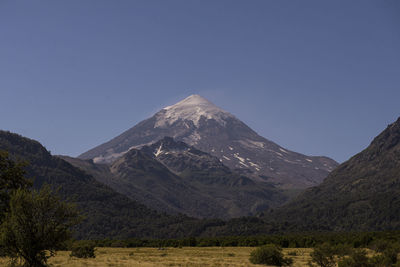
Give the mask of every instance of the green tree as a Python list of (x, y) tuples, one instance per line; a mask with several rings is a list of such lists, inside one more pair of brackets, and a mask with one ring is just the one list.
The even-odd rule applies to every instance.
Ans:
[(255, 250), (251, 252), (250, 258), (250, 262), (254, 264), (261, 264), (279, 266), (290, 266), (293, 262), (294, 261), (290, 258), (284, 257), (282, 252), (282, 248), (278, 246), (270, 244), (259, 247)]
[(65, 247), (65, 243), (70, 237), (70, 227), (78, 223), (80, 217), (74, 205), (62, 201), (52, 193), (50, 186), (46, 185), (39, 191), (29, 191), (25, 189), (19, 189), (11, 194), (10, 203), (10, 210), (6, 214), (3, 222), (1, 226), (0, 241), (7, 255), (11, 257), (15, 262), (19, 259), (23, 266), (36, 267), (47, 266), (47, 259), (55, 254), (55, 250)]
[(22, 188), (27, 188), (32, 185), (31, 181), (24, 178), (25, 172), (23, 168), (26, 164), (26, 162), (16, 162), (12, 160), (9, 156), (8, 152), (0, 150), (0, 224), (4, 216), (4, 215), (9, 209), (10, 194), (15, 190)]

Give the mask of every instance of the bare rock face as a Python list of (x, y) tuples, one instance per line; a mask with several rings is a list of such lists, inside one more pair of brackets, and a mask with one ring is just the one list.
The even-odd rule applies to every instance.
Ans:
[(338, 165), (334, 160), (326, 157), (320, 157), (308, 156), (285, 149), (273, 142), (259, 135), (245, 124), (231, 114), (223, 110), (199, 95), (192, 95), (174, 105), (165, 107), (150, 118), (141, 122), (125, 132), (111, 140), (80, 155), (80, 159), (92, 159), (97, 163), (110, 163), (119, 158), (130, 150), (153, 144), (167, 136), (172, 137), (176, 140), (184, 142), (216, 157), (225, 165), (234, 170), (249, 177), (255, 181), (266, 181), (285, 189), (302, 189), (320, 184), (325, 177)]

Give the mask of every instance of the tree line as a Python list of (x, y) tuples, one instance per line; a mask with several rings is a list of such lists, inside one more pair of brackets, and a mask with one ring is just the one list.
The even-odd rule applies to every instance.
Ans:
[(386, 232), (355, 232), (351, 233), (345, 232), (336, 233), (332, 232), (320, 233), (301, 233), (274, 235), (238, 236), (206, 237), (191, 237), (179, 239), (142, 239), (134, 238), (117, 240), (119, 239), (114, 239), (92, 240), (98, 247), (188, 247), (211, 247), (215, 246), (226, 247), (255, 247), (269, 244), (273, 244), (285, 248), (314, 248), (322, 244), (328, 244), (332, 246), (345, 245), (353, 248), (370, 247), (381, 242), (400, 243), (400, 231), (388, 231)]

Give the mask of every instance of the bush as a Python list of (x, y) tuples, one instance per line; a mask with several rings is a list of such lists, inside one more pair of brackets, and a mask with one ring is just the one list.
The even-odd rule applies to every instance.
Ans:
[(388, 248), (389, 245), (390, 247), (390, 243), (385, 240), (379, 239), (375, 241), (374, 241), (371, 246), (370, 248), (373, 250), (377, 251), (378, 252), (382, 252), (387, 248)]
[(116, 240), (112, 242), (110, 246), (110, 247), (117, 248), (123, 248), (127, 247), (127, 246), (126, 242), (125, 242), (121, 240)]
[(400, 246), (397, 244), (389, 244), (384, 250), (382, 253), (383, 253), (383, 255), (387, 260), (389, 262), (393, 264), (396, 264), (398, 260), (397, 259), (398, 254), (400, 251)]
[(5, 250), (1, 245), (0, 243), (0, 257), (6, 257), (7, 255), (6, 251)]
[(336, 265), (334, 257), (336, 252), (335, 249), (325, 242), (324, 244), (317, 246), (311, 254), (310, 253), (311, 259), (310, 266), (314, 266), (313, 264), (314, 262), (317, 266), (324, 267), (331, 267)]
[(370, 267), (375, 266), (377, 265), (372, 265), (369, 259), (368, 259), (366, 251), (363, 249), (355, 249), (348, 258), (344, 258), (344, 259), (338, 262), (338, 266), (341, 267)]
[(250, 259), (249, 259), (251, 263), (256, 264), (261, 264), (279, 266), (290, 266), (293, 262), (294, 261), (290, 258), (285, 258), (282, 253), (282, 248), (275, 245), (264, 245), (251, 252)]
[(384, 245), (380, 244), (381, 250), (381, 254), (374, 256), (370, 258), (367, 257), (367, 252), (362, 249), (353, 250), (353, 251), (349, 257), (339, 261), (338, 266), (341, 267), (381, 267), (396, 266), (398, 253), (399, 253), (400, 249), (397, 244), (388, 243)]
[(347, 244), (337, 244), (337, 245), (333, 247), (334, 253), (336, 255), (341, 258), (342, 257), (347, 256), (345, 255), (350, 255), (353, 249)]
[(95, 245), (94, 243), (86, 242), (77, 242), (72, 246), (70, 257), (85, 258), (95, 258)]
[(383, 255), (377, 255), (370, 258), (369, 263), (370, 261), (370, 266), (379, 267), (383, 267), (392, 266), (392, 265), (389, 259)]

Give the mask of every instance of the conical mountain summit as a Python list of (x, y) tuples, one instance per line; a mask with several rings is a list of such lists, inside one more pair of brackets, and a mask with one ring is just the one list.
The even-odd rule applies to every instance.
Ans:
[(174, 105), (165, 107), (161, 111), (157, 113), (157, 121), (155, 125), (156, 128), (163, 128), (171, 126), (179, 120), (182, 120), (193, 123), (194, 125), (198, 127), (201, 119), (209, 120), (213, 120), (223, 125), (228, 118), (235, 118), (231, 114), (221, 109), (206, 99), (198, 95), (192, 95), (179, 102)]
[(78, 157), (82, 159), (92, 159), (97, 163), (111, 163), (133, 148), (139, 148), (145, 145), (150, 145), (168, 136), (215, 156), (225, 165), (236, 171), (249, 177), (256, 181), (265, 181), (273, 183), (279, 187), (289, 189), (302, 189), (319, 184), (337, 165), (335, 161), (326, 157), (320, 157), (308, 156), (288, 150), (259, 135), (244, 123), (228, 112), (223, 110), (199, 95), (192, 95), (179, 102), (162, 109), (149, 119), (144, 120), (115, 138), (86, 152)]

